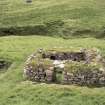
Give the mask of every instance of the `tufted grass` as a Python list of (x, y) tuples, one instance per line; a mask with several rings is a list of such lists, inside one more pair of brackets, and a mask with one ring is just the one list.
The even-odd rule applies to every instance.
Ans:
[(79, 87), (71, 85), (72, 86), (63, 85), (51, 84), (47, 84), (41, 83), (43, 84), (34, 83), (27, 81), (24, 80), (23, 75), (23, 69), (24, 63), (29, 55), (34, 52), (38, 49), (40, 48), (44, 48), (47, 49), (52, 47), (52, 48), (56, 46), (57, 47), (74, 48), (84, 47), (85, 48), (91, 48), (95, 47), (101, 50), (104, 55), (105, 55), (105, 40), (103, 39), (87, 38), (71, 39), (67, 40), (60, 38), (56, 38), (37, 36), (20, 36), (22, 37), (16, 36), (12, 36), (10, 37), (0, 37), (0, 57), (11, 59), (13, 62), (11, 66), (7, 71), (8, 72), (2, 73), (0, 75), (0, 105), (47, 105), (104, 105), (105, 103), (105, 89), (104, 87), (100, 88), (95, 88)]
[[(97, 31), (102, 31), (102, 36), (100, 37), (104, 36), (103, 34), (105, 23), (105, 1), (103, 0), (64, 0), (31, 0), (34, 1), (30, 4), (28, 4), (27, 5), (26, 0), (0, 0), (0, 27), (19, 27), (17, 26), (25, 27), (29, 26), (30, 27), (37, 26), (35, 25), (46, 23), (44, 22), (49, 22), (59, 20), (63, 21), (67, 24), (64, 27), (65, 30), (67, 26), (68, 27), (70, 28), (67, 30), (67, 34), (71, 34), (69, 31), (73, 29), (74, 33), (75, 31), (74, 35), (75, 37), (75, 34), (85, 34), (88, 36), (90, 32), (92, 34), (90, 35), (95, 35)], [(52, 34), (54, 33), (52, 32), (51, 32)], [(66, 34), (66, 32), (64, 33)]]

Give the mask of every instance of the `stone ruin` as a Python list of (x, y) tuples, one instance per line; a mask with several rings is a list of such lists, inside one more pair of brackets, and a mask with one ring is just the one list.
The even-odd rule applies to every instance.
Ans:
[(77, 51), (68, 49), (69, 50), (67, 50), (63, 48), (62, 49), (58, 48), (59, 49), (45, 50), (41, 49), (39, 50), (35, 53), (30, 56), (29, 57), (26, 62), (24, 69), (24, 77), (29, 80), (36, 82), (54, 83), (65, 84), (72, 84), (84, 86), (105, 86), (105, 60), (98, 49), (82, 49)]

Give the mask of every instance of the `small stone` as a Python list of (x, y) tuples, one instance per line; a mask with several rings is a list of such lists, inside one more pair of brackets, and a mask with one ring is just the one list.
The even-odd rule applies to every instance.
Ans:
[(103, 72), (105, 71), (105, 69), (103, 68), (98, 69)]
[(62, 64), (58, 65), (58, 67), (62, 69), (66, 66), (64, 64)]

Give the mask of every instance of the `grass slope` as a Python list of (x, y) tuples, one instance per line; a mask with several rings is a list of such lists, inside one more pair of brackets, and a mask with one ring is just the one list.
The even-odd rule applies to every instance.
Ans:
[[(90, 33), (86, 31), (88, 30), (93, 31), (93, 35), (94, 34), (96, 33), (94, 31), (103, 29), (104, 28), (101, 28), (105, 26), (105, 0), (33, 0), (32, 4), (28, 4), (24, 1), (26, 0), (0, 0), (0, 27), (16, 27), (20, 26), (23, 27), (28, 26), (32, 27), (36, 25), (46, 23), (44, 22), (49, 22), (59, 20), (64, 21), (66, 25), (64, 26), (70, 29), (67, 30), (67, 31), (72, 29), (77, 30), (77, 34), (78, 34), (80, 30), (80, 34), (81, 33)], [(82, 32), (81, 31), (82, 29), (84, 31)], [(69, 32), (68, 34), (70, 34)], [(92, 35), (92, 32), (91, 33)]]
[[(13, 36), (9, 37), (0, 37), (0, 58), (7, 58), (13, 61), (13, 62), (10, 68), (4, 73), (0, 73), (0, 105), (104, 105), (105, 103), (105, 88), (92, 88), (72, 86), (65, 86), (53, 84), (32, 84), (32, 83), (28, 81), (24, 81), (23, 76), (23, 71), (24, 63), (26, 59), (29, 55), (35, 51), (40, 48), (49, 48), (57, 46), (58, 47), (62, 46), (67, 48), (72, 47), (74, 48), (79, 47), (91, 48), (95, 47), (99, 48), (102, 52), (104, 55), (105, 53), (105, 40), (101, 40), (92, 38), (87, 38), (71, 39), (67, 40), (59, 38), (44, 37), (38, 36), (25, 36), (27, 37), (21, 36), (22, 37), (16, 36)], [(17, 26), (25, 27), (30, 26), (32, 27), (45, 22), (49, 22), (59, 20), (64, 21), (66, 25), (65, 26), (67, 27), (79, 29), (87, 29), (98, 30), (105, 26), (105, 1), (103, 0), (33, 0), (32, 4), (26, 4), (25, 0), (0, 0), (0, 28), (5, 27), (19, 27)], [(56, 32), (55, 30), (56, 28), (53, 30)]]
[(9, 37), (0, 37), (0, 57), (2, 57), (10, 59), (14, 62), (13, 63), (6, 73), (0, 73), (0, 105), (104, 105), (105, 103), (105, 88), (89, 88), (85, 87), (69, 86), (65, 86), (53, 84), (32, 84), (32, 83), (28, 81), (24, 81), (23, 76), (23, 69), (24, 63), (28, 55), (29, 55), (35, 51), (39, 48), (49, 48), (57, 46), (59, 47), (61, 46), (69, 48), (73, 47), (74, 48), (80, 47), (91, 48), (95, 47), (99, 48), (102, 52), (104, 55), (105, 53), (105, 40), (101, 40), (92, 38), (88, 38), (72, 39), (66, 40), (59, 38), (44, 37), (38, 36), (25, 36), (27, 37), (20, 36), (22, 37), (16, 36), (13, 36)]

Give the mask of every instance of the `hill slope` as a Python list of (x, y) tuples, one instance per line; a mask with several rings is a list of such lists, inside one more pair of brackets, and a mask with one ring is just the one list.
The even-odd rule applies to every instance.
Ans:
[(105, 19), (105, 1), (103, 0), (97, 1), (99, 0), (33, 0), (32, 4), (28, 4), (24, 1), (26, 0), (0, 0), (0, 12), (2, 16), (0, 18), (0, 26), (15, 25), (13, 26), (20, 25), (33, 25), (45, 22), (46, 21), (55, 20), (60, 19), (65, 21), (70, 22), (70, 25), (78, 26), (80, 24), (93, 27), (95, 26), (99, 27), (103, 25), (104, 25)]
[[(69, 33), (66, 35), (73, 33), (75, 31), (75, 34), (95, 34), (98, 32), (95, 32), (104, 28), (101, 28), (105, 26), (105, 1), (103, 0), (32, 0), (34, 1), (30, 4), (27, 4), (25, 0), (0, 0), (0, 16), (1, 14), (0, 21), (0, 27), (28, 27), (32, 27), (40, 24), (49, 23), (53, 21), (63, 21), (65, 24), (63, 28), (63, 29), (67, 28), (67, 29), (63, 31), (64, 32), (63, 34)], [(50, 32), (47, 34), (51, 33), (53, 34), (57, 33), (61, 35), (62, 35), (62, 31), (60, 34), (60, 32), (56, 32), (54, 28), (53, 30), (51, 26), (51, 31), (50, 29), (47, 30), (48, 31), (50, 30)], [(52, 31), (55, 31), (55, 33), (52, 33)], [(36, 34), (38, 33), (33, 32)], [(54, 27), (56, 27), (55, 24)], [(72, 32), (70, 30), (74, 31)], [(61, 26), (60, 29), (62, 28)], [(32, 34), (31, 32), (30, 34)], [(41, 34), (43, 34), (42, 32)]]

